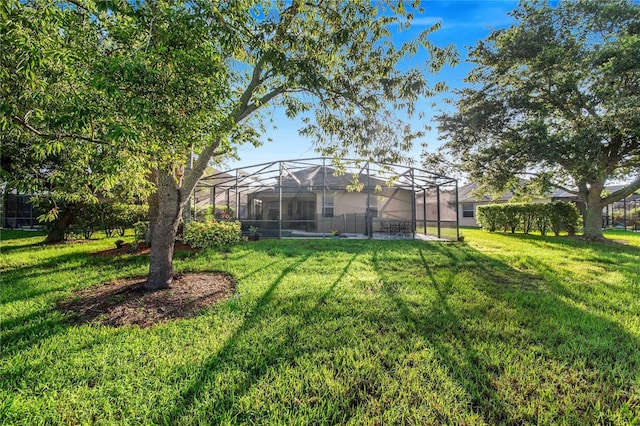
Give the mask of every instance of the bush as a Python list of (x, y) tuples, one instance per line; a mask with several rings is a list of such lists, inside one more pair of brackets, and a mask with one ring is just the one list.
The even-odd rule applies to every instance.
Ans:
[(563, 220), (563, 229), (571, 236), (575, 236), (577, 232), (583, 225), (582, 220), (582, 216), (575, 204), (571, 203), (562, 203), (564, 211)]
[(235, 214), (235, 210), (233, 207), (229, 207), (222, 205), (217, 205), (215, 206), (209, 206), (196, 210), (195, 215), (195, 220), (201, 222), (209, 222), (215, 220), (228, 220), (233, 219)]
[(105, 204), (105, 219), (104, 228), (105, 232), (109, 237), (116, 229), (120, 236), (124, 236), (126, 229), (131, 228), (138, 222), (146, 220), (148, 215), (148, 205), (140, 205), (119, 203)]
[(521, 224), (521, 212), (520, 205), (514, 204), (505, 204), (501, 206), (502, 213), (500, 219), (502, 222), (502, 227), (505, 231), (509, 230), (513, 233), (515, 233), (516, 229), (519, 229)]
[(216, 205), (215, 207), (214, 218), (217, 220), (227, 220), (231, 219), (235, 217), (235, 208), (231, 207)]
[(95, 231), (103, 227), (104, 219), (104, 209), (102, 204), (97, 203), (93, 204), (87, 204), (78, 210), (73, 220), (70, 233), (76, 233), (81, 234), (85, 239), (89, 240)]
[(185, 225), (184, 236), (184, 242), (194, 247), (207, 248), (224, 246), (242, 241), (241, 223), (237, 221), (212, 221), (204, 222), (192, 221)]
[(575, 205), (571, 203), (565, 203), (557, 201), (547, 205), (548, 210), (549, 226), (556, 236), (559, 236), (560, 232), (565, 231), (570, 235), (575, 235), (581, 222), (581, 216)]
[(498, 204), (478, 206), (477, 211), (478, 222), (483, 229), (494, 232), (498, 229), (514, 232), (519, 229), (528, 234), (534, 226), (544, 236), (550, 228), (557, 237), (562, 231), (574, 236), (581, 224), (581, 216), (575, 205), (571, 203), (558, 202), (543, 204), (537, 203), (515, 204)]
[(542, 236), (546, 235), (549, 226), (550, 221), (549, 214), (550, 210), (547, 206), (549, 204), (532, 204), (531, 206), (534, 211), (534, 215), (533, 220), (536, 227)]
[(146, 235), (148, 231), (149, 226), (149, 222), (147, 221), (139, 221), (133, 225), (134, 234), (134, 238), (135, 244), (145, 241)]
[(490, 232), (495, 232), (497, 228), (499, 220), (498, 215), (497, 205), (481, 205), (477, 207), (477, 223), (481, 226), (483, 230), (487, 230)]
[(125, 230), (132, 227), (135, 223), (147, 218), (148, 210), (148, 206), (120, 203), (95, 203), (85, 205), (78, 211), (71, 226), (72, 230), (76, 232), (82, 233), (85, 239), (90, 239), (93, 234), (96, 230), (103, 230), (107, 237), (112, 237), (117, 230), (120, 236), (124, 236)]

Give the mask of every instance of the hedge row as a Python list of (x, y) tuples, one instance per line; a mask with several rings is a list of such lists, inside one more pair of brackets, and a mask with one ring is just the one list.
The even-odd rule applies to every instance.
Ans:
[(192, 221), (185, 225), (184, 234), (183, 238), (184, 242), (194, 247), (207, 248), (224, 246), (242, 241), (241, 223), (237, 221), (213, 221), (206, 222)]
[(71, 226), (71, 232), (76, 231), (81, 232), (85, 239), (89, 239), (96, 230), (103, 230), (108, 237), (113, 236), (116, 232), (121, 236), (123, 236), (127, 228), (132, 228), (135, 223), (147, 219), (148, 211), (148, 206), (120, 203), (97, 203), (83, 206), (78, 212)]
[(498, 230), (515, 232), (521, 231), (527, 234), (534, 229), (545, 235), (550, 230), (557, 236), (562, 232), (566, 232), (570, 235), (574, 235), (581, 225), (581, 215), (574, 204), (557, 201), (552, 203), (534, 203), (500, 204), (482, 205), (477, 207), (477, 221), (482, 228), (491, 232)]

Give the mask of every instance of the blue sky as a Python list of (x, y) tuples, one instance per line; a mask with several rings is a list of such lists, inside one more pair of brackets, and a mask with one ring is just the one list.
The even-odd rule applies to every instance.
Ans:
[[(461, 57), (461, 63), (454, 68), (444, 68), (439, 74), (429, 77), (429, 82), (446, 81), (450, 89), (460, 88), (465, 84), (463, 80), (472, 67), (466, 62), (468, 47), (475, 45), (477, 41), (483, 39), (493, 30), (510, 26), (514, 21), (506, 14), (517, 7), (518, 0), (424, 0), (422, 4), (424, 13), (415, 17), (412, 29), (395, 36), (400, 40), (414, 36), (437, 21), (442, 21), (442, 28), (430, 36), (433, 43), (442, 46), (453, 43), (457, 46)], [(298, 129), (302, 126), (300, 122), (289, 119), (279, 110), (271, 110), (272, 117), (278, 128), (269, 128), (264, 136), (265, 144), (257, 149), (250, 145), (240, 147), (238, 151), (241, 161), (228, 161), (225, 168), (245, 167), (254, 164), (278, 160), (312, 157), (318, 156), (313, 149), (311, 141), (298, 135)], [(426, 114), (425, 120), (414, 124), (432, 124), (432, 129), (421, 142), (427, 142), (429, 151), (437, 148), (442, 142), (438, 140), (437, 130), (431, 120), (440, 110), (448, 110), (452, 107), (443, 103), (442, 98), (453, 96), (449, 94), (437, 98), (426, 99), (420, 103), (419, 109)], [(421, 149), (419, 142), (414, 147), (412, 155), (418, 165)], [(267, 138), (271, 138), (274, 142), (266, 142)]]

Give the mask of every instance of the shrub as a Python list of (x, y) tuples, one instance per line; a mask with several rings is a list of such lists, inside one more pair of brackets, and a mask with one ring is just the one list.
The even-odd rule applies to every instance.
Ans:
[[(108, 236), (115, 230), (117, 230), (120, 236), (123, 236), (127, 228), (131, 228), (138, 222), (146, 220), (148, 215), (148, 205), (141, 205), (118, 203), (106, 204), (105, 219), (105, 232)], [(107, 232), (107, 228), (109, 228), (109, 232)]]
[(201, 208), (195, 211), (195, 220), (202, 222), (209, 222), (215, 220), (229, 220), (234, 218), (235, 213), (235, 209), (232, 207), (228, 207), (224, 205), (217, 205), (215, 206), (209, 206)]
[(93, 204), (87, 204), (77, 211), (72, 224), (70, 233), (80, 233), (86, 239), (90, 239), (95, 231), (103, 227), (104, 219), (104, 209), (102, 204), (97, 203)]
[(498, 219), (498, 213), (495, 207), (498, 205), (481, 205), (477, 207), (477, 223), (484, 229), (494, 233), (497, 228), (499, 220)]
[(534, 217), (534, 223), (536, 227), (540, 234), (544, 236), (549, 228), (549, 209), (546, 204), (532, 204), (532, 208), (535, 212)]
[(184, 242), (194, 247), (207, 248), (224, 246), (242, 241), (241, 223), (237, 221), (216, 221), (202, 222), (192, 221), (185, 225), (184, 236)]
[(557, 237), (561, 232), (566, 231), (570, 235), (574, 235), (580, 226), (581, 216), (574, 204), (569, 203), (558, 202), (543, 204), (536, 203), (518, 204), (498, 204), (478, 206), (477, 211), (478, 223), (486, 230), (493, 232), (498, 229), (514, 232), (519, 229), (528, 234), (534, 226), (544, 236), (550, 228)]
[(107, 237), (112, 237), (117, 230), (120, 236), (124, 236), (125, 230), (131, 227), (137, 222), (146, 219), (149, 206), (120, 203), (95, 203), (85, 205), (78, 211), (72, 224), (71, 228), (77, 232), (82, 233), (85, 239), (90, 239), (93, 234), (96, 230), (103, 230)]
[(521, 222), (521, 209), (519, 204), (503, 204), (500, 209), (502, 213), (500, 217), (504, 231), (509, 230), (513, 233), (515, 233), (516, 229), (520, 228)]
[(582, 227), (582, 216), (579, 211), (575, 204), (571, 203), (562, 203), (563, 207), (562, 208), (564, 213), (563, 216), (563, 229), (571, 236), (575, 236), (578, 229)]
[(214, 209), (212, 206), (208, 206), (204, 208), (196, 211), (195, 220), (202, 222), (208, 222), (213, 220), (214, 218)]
[(214, 218), (217, 220), (227, 220), (231, 219), (235, 217), (235, 209), (232, 207), (218, 205), (215, 206)]
[(134, 235), (134, 240), (136, 244), (145, 240), (147, 232), (148, 232), (149, 222), (145, 221), (141, 221), (139, 222), (138, 222), (133, 225)]
[(529, 234), (535, 223), (536, 211), (531, 208), (531, 204), (519, 204), (518, 209), (520, 220), (520, 228), (525, 234)]

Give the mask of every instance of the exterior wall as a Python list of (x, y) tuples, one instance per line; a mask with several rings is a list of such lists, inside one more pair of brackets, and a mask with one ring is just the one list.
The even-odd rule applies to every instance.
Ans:
[[(476, 209), (479, 203), (459, 203), (458, 216), (460, 226), (473, 227), (478, 227), (477, 218), (477, 214)], [(470, 217), (463, 217), (463, 205), (467, 205), (469, 204), (473, 205), (473, 217), (469, 218)], [(483, 204), (488, 204), (487, 202)]]
[[(403, 220), (411, 220), (412, 216), (412, 201), (411, 192), (397, 188), (384, 188), (382, 192), (375, 193), (371, 193), (370, 198), (370, 205), (372, 209), (377, 209), (378, 213), (378, 219)], [(334, 216), (356, 213), (366, 214), (367, 200), (368, 193), (364, 192), (332, 191), (327, 191), (326, 195), (333, 195), (334, 203)], [(317, 193), (317, 213), (322, 215), (322, 193)]]
[[(323, 192), (321, 190), (314, 193), (288, 194), (283, 194), (282, 205), (283, 228), (295, 228), (302, 227), (309, 231), (327, 233), (333, 230), (352, 233), (366, 233), (367, 192), (351, 192), (344, 190), (327, 190), (324, 195), (333, 198), (333, 217), (323, 217)], [(410, 222), (412, 218), (412, 195), (410, 191), (398, 188), (383, 188), (382, 192), (370, 193), (370, 208), (379, 212), (373, 219), (373, 232), (379, 232), (382, 220)], [(270, 221), (258, 225), (264, 228), (277, 227), (278, 211), (278, 192), (257, 194), (254, 198), (262, 200), (262, 214), (259, 218), (251, 211), (251, 219), (255, 220)], [(289, 216), (287, 210), (289, 201), (293, 199), (316, 203), (312, 208), (316, 216), (308, 219), (316, 221), (308, 225), (296, 224), (296, 219)]]

